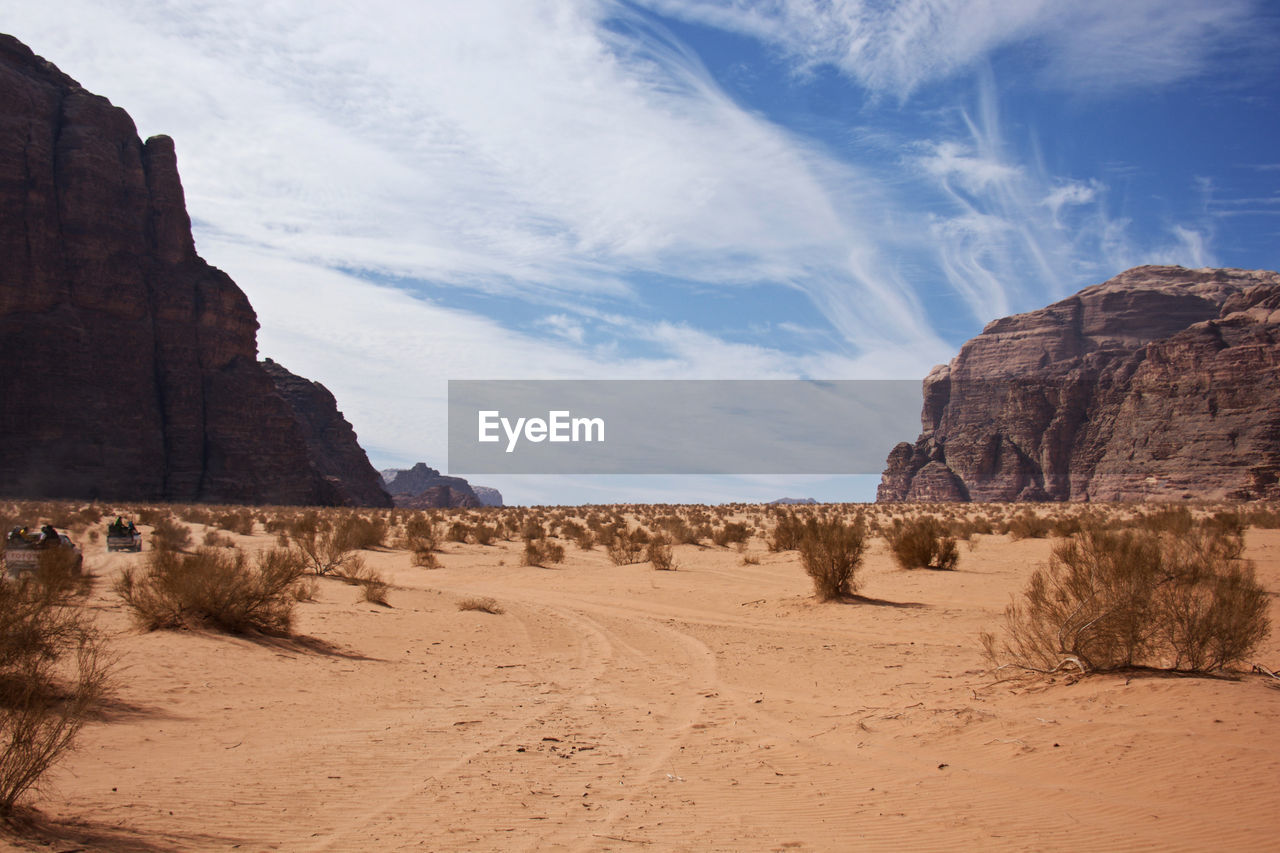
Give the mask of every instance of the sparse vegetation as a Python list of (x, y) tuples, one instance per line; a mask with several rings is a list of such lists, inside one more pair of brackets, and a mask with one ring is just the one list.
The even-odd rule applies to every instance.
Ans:
[(188, 555), (169, 550), (151, 551), (144, 570), (124, 569), (114, 587), (140, 626), (148, 630), (208, 626), (234, 633), (253, 631), (282, 634), (291, 627), (293, 611), (298, 599), (297, 588), (306, 568), (297, 552), (281, 549), (261, 551), (252, 564), (242, 550), (203, 547)]
[(526, 540), (522, 558), (522, 565), (541, 567), (561, 563), (565, 557), (565, 551), (563, 546), (543, 538)]
[(493, 597), (469, 597), (459, 601), (457, 605), (458, 610), (463, 611), (477, 611), (495, 615), (502, 615), (505, 611)]
[(42, 565), (37, 572), (18, 578), (0, 578), (0, 814), (8, 815), (27, 792), (37, 787), (47, 771), (75, 746), (76, 736), (97, 707), (109, 687), (111, 665), (103, 637), (93, 625), (77, 598), (84, 585), (62, 566)]
[(167, 516), (155, 517), (151, 539), (151, 545), (153, 549), (164, 550), (183, 551), (190, 547), (192, 540), (192, 533), (189, 527), (174, 520)]
[(1170, 513), (1145, 529), (1118, 532), (1092, 525), (1054, 548), (1048, 567), (1035, 571), (1021, 601), (1015, 601), (1006, 609), (1004, 638), (985, 632), (983, 642), (990, 660), (997, 666), (1008, 664), (1042, 673), (1071, 667), (1087, 673), (1142, 667), (1188, 672), (1211, 672), (1241, 661), (1268, 635), (1267, 594), (1255, 580), (1251, 564), (1240, 559), (1240, 540), (1217, 531), (1190, 528)]
[(655, 570), (668, 571), (673, 571), (678, 568), (671, 543), (664, 535), (653, 536), (647, 547), (647, 558)]
[(858, 588), (856, 574), (861, 564), (866, 545), (866, 532), (861, 516), (856, 516), (850, 524), (839, 518), (819, 520), (813, 517), (805, 524), (799, 542), (802, 564), (814, 583), (815, 593), (820, 600), (827, 601), (852, 595)]
[(908, 520), (896, 522), (886, 535), (891, 550), (897, 563), (904, 569), (928, 568), (939, 570), (953, 570), (959, 559), (956, 539), (949, 535), (946, 526), (931, 514)]

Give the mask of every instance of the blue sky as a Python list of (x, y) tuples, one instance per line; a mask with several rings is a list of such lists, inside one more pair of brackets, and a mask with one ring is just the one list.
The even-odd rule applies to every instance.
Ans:
[[(445, 463), (445, 384), (448, 379), (589, 378), (919, 378), (995, 317), (1038, 307), (1142, 262), (1276, 269), (1280, 203), (1279, 6), (1250, 0), (913, 0), (896, 4), (867, 0), (438, 0), (427, 2), (68, 0), (53, 5), (0, 0), (2, 28), (132, 115), (141, 133), (174, 136), (200, 254), (233, 276), (259, 311), (261, 353), (331, 388), (377, 467)], [(786, 494), (870, 500), (876, 478), (510, 478), (485, 478), (516, 502), (766, 500)]]

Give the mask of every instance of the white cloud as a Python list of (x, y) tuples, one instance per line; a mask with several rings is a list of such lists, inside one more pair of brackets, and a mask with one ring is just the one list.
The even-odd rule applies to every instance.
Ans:
[(803, 69), (823, 65), (835, 66), (871, 91), (905, 97), (922, 86), (971, 68), (996, 50), (1013, 45), (1032, 45), (1040, 61), (1041, 82), (1064, 88), (1116, 89), (1173, 82), (1202, 72), (1210, 60), (1232, 45), (1257, 39), (1250, 20), (1260, 5), (1256, 0), (1128, 0), (1118, 3), (1113, 0), (968, 0), (915, 0), (896, 4), (865, 0), (644, 0), (648, 6), (664, 13), (747, 34), (780, 47)]
[(905, 337), (931, 344), (937, 340), (885, 269), (850, 267), (849, 255), (873, 256), (880, 237), (876, 212), (890, 206), (881, 189), (855, 168), (729, 100), (689, 52), (624, 7), (604, 0), (443, 0), (425, 7), (386, 0), (371, 3), (230, 1), (196, 6), (167, 0), (67, 1), (56, 10), (16, 2), (5, 10), (15, 31), (93, 90), (107, 92), (132, 113), (143, 133), (167, 132), (175, 137), (198, 239), (259, 245), (307, 262), (519, 298), (565, 314), (640, 298), (632, 279), (650, 273), (723, 287), (766, 282), (802, 289), (853, 345), (868, 349)]

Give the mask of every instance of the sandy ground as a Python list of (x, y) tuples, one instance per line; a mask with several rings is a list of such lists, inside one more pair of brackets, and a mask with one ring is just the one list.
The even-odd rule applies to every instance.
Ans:
[[(360, 601), (356, 588), (325, 579), (316, 601), (298, 605), (297, 640), (250, 639), (195, 632), (139, 633), (110, 589), (111, 578), (145, 555), (105, 554), (102, 542), (85, 548), (98, 579), (92, 598), (123, 662), (110, 713), (90, 726), (37, 801), (47, 818), (41, 850), (589, 850), (1276, 849), (1280, 836), (1280, 693), (1258, 675), (1232, 679), (1108, 676), (1034, 684), (993, 683), (981, 657), (978, 633), (997, 626), (1002, 608), (1049, 553), (1050, 541), (983, 536), (952, 573), (899, 571), (877, 541), (864, 564), (863, 604), (816, 604), (796, 553), (770, 554), (753, 539), (754, 566), (727, 548), (677, 546), (678, 571), (661, 573), (644, 564), (616, 568), (601, 549), (584, 553), (568, 542), (568, 561), (550, 569), (519, 567), (520, 542), (445, 546), (440, 569), (413, 568), (405, 551), (366, 552), (367, 561), (394, 583), (388, 608)], [(1280, 591), (1280, 531), (1249, 531), (1247, 551), (1267, 588)], [(501, 616), (456, 609), (459, 598), (492, 595), (506, 610)], [(1275, 631), (1256, 658), (1280, 666), (1280, 601), (1272, 605)], [(244, 547), (268, 547), (270, 536), (234, 537)]]

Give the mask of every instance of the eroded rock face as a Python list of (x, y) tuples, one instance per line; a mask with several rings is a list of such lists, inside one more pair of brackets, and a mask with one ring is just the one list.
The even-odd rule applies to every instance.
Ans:
[(324, 385), (295, 375), (271, 359), (265, 359), (259, 364), (272, 381), (277, 391), (289, 406), (301, 430), (313, 466), (317, 472), (333, 489), (332, 503), (372, 507), (389, 507), (393, 505), (390, 495), (383, 489), (382, 480), (359, 445), (353, 428), (338, 409), (336, 399)]
[(408, 470), (391, 469), (382, 473), (383, 480), (396, 506), (410, 508), (477, 507), (485, 505), (464, 478), (447, 476), (423, 463), (418, 463)]
[(903, 442), (892, 450), (877, 496), (880, 501), (1114, 500), (1243, 499), (1280, 496), (1280, 273), (1148, 266), (1136, 268), (1041, 310), (993, 321), (946, 366), (939, 366), (925, 379), (921, 434), (914, 445)]
[(129, 116), (104, 98), (88, 92), (12, 37), (0, 35), (0, 492), (17, 496), (304, 504), (358, 503), (357, 496), (318, 473), (295, 415), (257, 361), (255, 312), (234, 281), (196, 255), (172, 140), (160, 135), (142, 143)]

